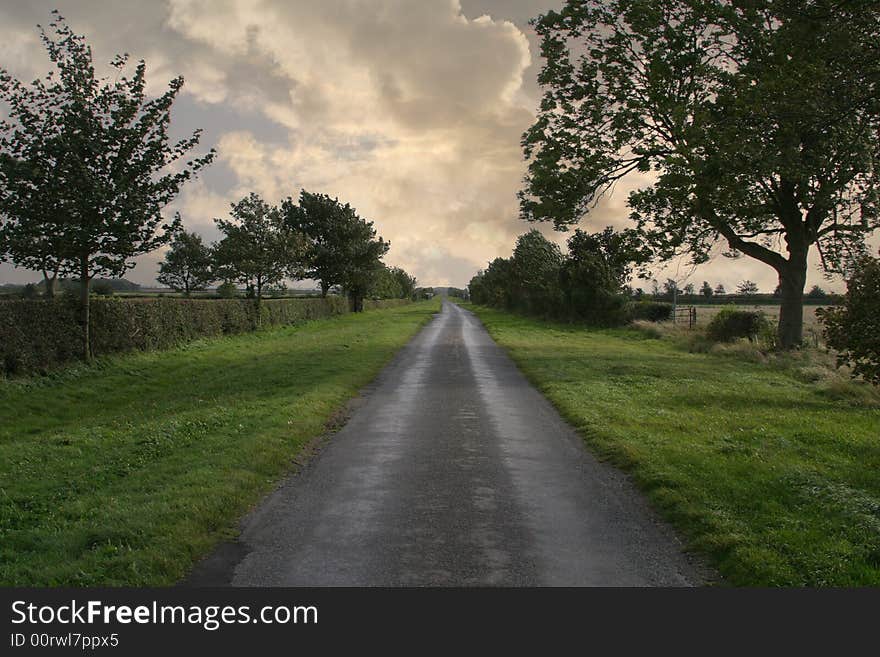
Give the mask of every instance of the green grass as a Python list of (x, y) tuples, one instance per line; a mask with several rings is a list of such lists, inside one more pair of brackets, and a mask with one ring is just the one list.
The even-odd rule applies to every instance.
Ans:
[(159, 585), (175, 583), (220, 540), (234, 535), (236, 520), (287, 472), (301, 447), (324, 430), (328, 421), (436, 311), (440, 303), (431, 301), (232, 337), (198, 341), (170, 351), (134, 354), (106, 359), (91, 367), (68, 368), (49, 377), (0, 381), (0, 582), (4, 585)]
[(737, 585), (826, 586), (880, 585), (880, 395), (876, 389), (841, 379), (814, 376), (808, 363), (796, 358), (750, 363), (743, 353), (689, 353), (672, 339), (654, 339), (636, 330), (592, 330), (520, 317), (486, 308), (467, 306), (476, 312), (490, 332), (600, 456), (630, 471), (656, 507), (677, 526), (692, 548), (708, 556), (726, 582)]

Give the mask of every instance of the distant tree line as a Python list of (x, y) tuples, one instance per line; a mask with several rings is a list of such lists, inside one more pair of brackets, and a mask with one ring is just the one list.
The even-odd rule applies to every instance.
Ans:
[[(667, 279), (662, 285), (656, 280), (652, 281), (651, 291), (646, 293), (641, 287), (631, 291), (636, 298), (648, 296), (656, 300), (672, 301), (676, 300), (683, 303), (727, 303), (738, 300), (777, 304), (781, 303), (782, 291), (779, 285), (772, 293), (762, 293), (756, 283), (750, 280), (741, 281), (732, 293), (728, 293), (724, 285), (719, 283), (713, 287), (708, 281), (703, 281), (699, 289), (692, 283), (681, 285), (673, 279)], [(818, 285), (814, 285), (805, 295), (805, 300), (810, 303), (834, 303), (840, 300), (840, 296), (827, 292)]]

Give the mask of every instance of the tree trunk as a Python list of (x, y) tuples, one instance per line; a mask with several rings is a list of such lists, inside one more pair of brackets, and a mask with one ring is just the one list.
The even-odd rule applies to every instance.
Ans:
[(780, 317), (778, 327), (778, 347), (783, 350), (789, 350), (799, 347), (803, 340), (803, 310), (804, 288), (806, 283), (807, 261), (807, 252), (796, 254), (792, 253), (785, 269), (779, 271), (779, 280), (781, 295)]
[(262, 282), (258, 276), (256, 283), (255, 290), (256, 294), (255, 301), (256, 305), (257, 325), (259, 329), (262, 325), (261, 305), (262, 289)]
[(83, 357), (86, 362), (91, 362), (92, 356), (90, 346), (90, 278), (88, 268), (88, 258), (83, 258), (81, 265), (80, 290), (81, 290), (81, 306), (83, 326)]
[(323, 281), (320, 282), (321, 292), (321, 297), (326, 299), (329, 288), (329, 284)]
[(57, 282), (58, 274), (57, 269), (50, 278), (48, 271), (43, 270), (45, 294), (46, 298), (55, 298), (57, 289)]
[(357, 313), (363, 311), (363, 296), (353, 292), (349, 294), (349, 303), (351, 312)]

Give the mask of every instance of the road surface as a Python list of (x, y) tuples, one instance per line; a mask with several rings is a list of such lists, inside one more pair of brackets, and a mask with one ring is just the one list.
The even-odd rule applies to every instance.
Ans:
[(213, 582), (195, 574), (195, 583), (215, 583), (218, 575), (233, 585), (252, 586), (487, 586), (636, 586), (701, 584), (701, 576), (669, 529), (657, 520), (625, 475), (589, 455), (576, 433), (525, 378), (472, 314), (445, 300), (441, 311), (379, 376), (347, 423), (302, 472), (292, 476), (245, 519), (237, 548), (218, 552), (213, 561)]

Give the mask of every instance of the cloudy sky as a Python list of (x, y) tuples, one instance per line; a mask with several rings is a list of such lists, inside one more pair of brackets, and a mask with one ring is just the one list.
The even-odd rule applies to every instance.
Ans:
[[(169, 211), (180, 210), (186, 226), (212, 241), (218, 237), (212, 218), (226, 216), (231, 202), (254, 190), (273, 203), (302, 189), (330, 194), (350, 203), (393, 243), (385, 262), (411, 271), (423, 285), (463, 285), (493, 257), (509, 255), (517, 235), (530, 228), (518, 218), (516, 196), (525, 169), (518, 140), (533, 118), (540, 94), (535, 79), (541, 60), (527, 19), (562, 4), (561, 0), (30, 0), (0, 0), (0, 65), (26, 81), (50, 70), (35, 25), (48, 23), (50, 10), (56, 7), (93, 46), (96, 62), (106, 62), (122, 51), (147, 61), (149, 89), (159, 94), (172, 76), (183, 75), (187, 81), (174, 109), (173, 128), (181, 133), (204, 127), (203, 146), (219, 151), (214, 165), (184, 191)], [(656, 275), (685, 282), (722, 282), (730, 289), (747, 277), (769, 291), (777, 285), (773, 271), (758, 262), (720, 259), (695, 271), (673, 264)], [(626, 225), (625, 194), (645, 182), (636, 178), (623, 185), (581, 224), (587, 230)], [(141, 257), (128, 279), (152, 286), (161, 251)], [(29, 282), (40, 277), (0, 264), (0, 282)], [(814, 268), (811, 281), (838, 290), (840, 285), (824, 281)], [(543, 231), (562, 244), (566, 235)]]

